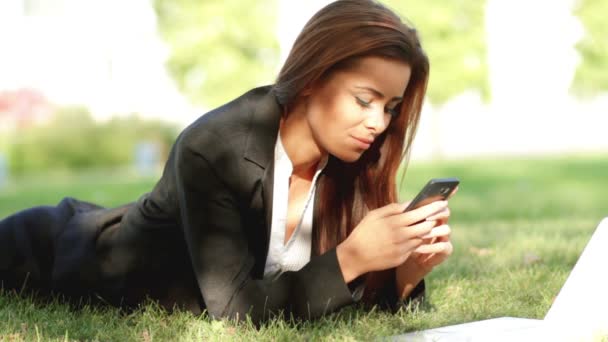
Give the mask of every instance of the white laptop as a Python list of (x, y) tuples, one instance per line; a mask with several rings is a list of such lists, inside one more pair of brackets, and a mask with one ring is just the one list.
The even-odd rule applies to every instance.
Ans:
[(608, 339), (608, 271), (605, 265), (608, 261), (608, 216), (599, 224), (548, 312), (543, 320), (508, 317), (504, 317), (420, 331), (391, 337), (395, 341), (514, 341), (603, 341)]

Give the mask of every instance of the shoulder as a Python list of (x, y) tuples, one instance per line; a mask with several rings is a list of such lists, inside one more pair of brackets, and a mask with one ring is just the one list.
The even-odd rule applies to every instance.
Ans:
[(277, 130), (281, 111), (270, 85), (253, 89), (232, 101), (205, 114), (200, 117), (180, 133), (174, 145), (172, 153), (174, 159), (171, 163), (176, 170), (196, 178), (203, 172), (209, 172), (225, 183), (238, 187), (246, 186), (253, 179), (259, 178), (262, 168), (250, 162), (248, 156), (261, 154), (265, 156), (272, 155), (274, 147), (275, 125)]
[(201, 142), (206, 139), (238, 137), (248, 130), (252, 115), (255, 111), (257, 103), (270, 92), (270, 86), (253, 89), (231, 101), (202, 115), (182, 131), (180, 138), (185, 142), (194, 143)]
[(179, 149), (187, 149), (197, 154), (204, 156), (208, 159), (214, 159), (219, 154), (224, 155), (228, 153), (240, 154), (245, 147), (248, 134), (251, 132), (251, 122), (254, 114), (264, 97), (268, 95), (272, 86), (266, 86), (253, 89), (233, 100), (202, 115), (181, 132), (177, 139), (176, 144)]

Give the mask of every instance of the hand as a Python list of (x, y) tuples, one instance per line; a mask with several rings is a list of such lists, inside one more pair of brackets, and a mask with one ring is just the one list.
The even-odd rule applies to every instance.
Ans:
[[(418, 267), (419, 267), (427, 273), (431, 271), (436, 266), (445, 261), (453, 252), (453, 246), (450, 240), (451, 229), (448, 225), (451, 212), (448, 206), (444, 210), (429, 218), (429, 220), (435, 220), (437, 223), (429, 235), (424, 237), (424, 243), (416, 249), (412, 255), (413, 261), (415, 261)], [(456, 187), (449, 196), (448, 199), (452, 197), (458, 190), (458, 187)]]
[(404, 213), (407, 204), (392, 204), (370, 211), (356, 227), (345, 241), (338, 245), (337, 250), (338, 259), (345, 281), (349, 282), (364, 273), (397, 267), (405, 262), (413, 251), (421, 247), (425, 236), (429, 236), (436, 224), (436, 220), (428, 220), (426, 219), (444, 211), (447, 207), (447, 201), (438, 201)]
[[(437, 223), (430, 233), (422, 237), (424, 241), (421, 245), (414, 250), (409, 261), (398, 267), (397, 272), (397, 277), (406, 277), (405, 273), (411, 273), (422, 277), (429, 273), (433, 268), (446, 260), (453, 253), (453, 246), (450, 239), (451, 229), (448, 224), (451, 213), (449, 207), (445, 207), (443, 210), (426, 219)], [(450, 197), (459, 189), (457, 188), (452, 193)]]
[[(428, 218), (427, 220), (433, 220), (436, 222), (435, 226), (428, 235), (423, 236), (424, 243), (417, 248), (405, 262), (396, 268), (396, 282), (397, 294), (402, 298), (407, 297), (416, 286), (433, 268), (446, 260), (453, 253), (453, 246), (450, 240), (451, 228), (447, 225), (451, 213), (449, 207), (446, 206), (443, 210)], [(450, 198), (457, 192), (458, 188), (457, 186), (448, 198)]]
[(446, 223), (433, 228), (429, 234), (423, 237), (424, 243), (415, 249), (410, 258), (414, 261), (416, 265), (426, 276), (433, 268), (442, 263), (453, 253), (453, 246), (450, 240), (451, 229)]

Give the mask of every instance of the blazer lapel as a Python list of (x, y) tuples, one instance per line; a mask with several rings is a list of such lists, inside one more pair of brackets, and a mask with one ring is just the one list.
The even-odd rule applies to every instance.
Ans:
[(268, 241), (270, 238), (271, 230), (272, 214), (273, 198), (274, 164), (274, 157), (268, 166), (265, 170), (264, 175), (262, 181), (262, 193), (265, 212), (264, 211), (265, 216), (266, 236)]
[(256, 102), (253, 102), (255, 107), (250, 120), (249, 130), (247, 140), (244, 156), (245, 160), (255, 164), (263, 170), (261, 181), (261, 191), (255, 191), (253, 202), (258, 202), (261, 195), (266, 235), (266, 241), (269, 241), (271, 226), (272, 205), (273, 197), (274, 161), (274, 150), (279, 128), (281, 113), (281, 106), (277, 103), (275, 95), (270, 86), (259, 88), (267, 92)]

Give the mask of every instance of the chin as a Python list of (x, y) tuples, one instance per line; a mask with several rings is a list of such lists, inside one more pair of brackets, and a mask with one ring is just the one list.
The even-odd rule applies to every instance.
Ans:
[(333, 156), (346, 163), (353, 163), (359, 160), (361, 157), (363, 153), (352, 152), (348, 153), (333, 154)]

